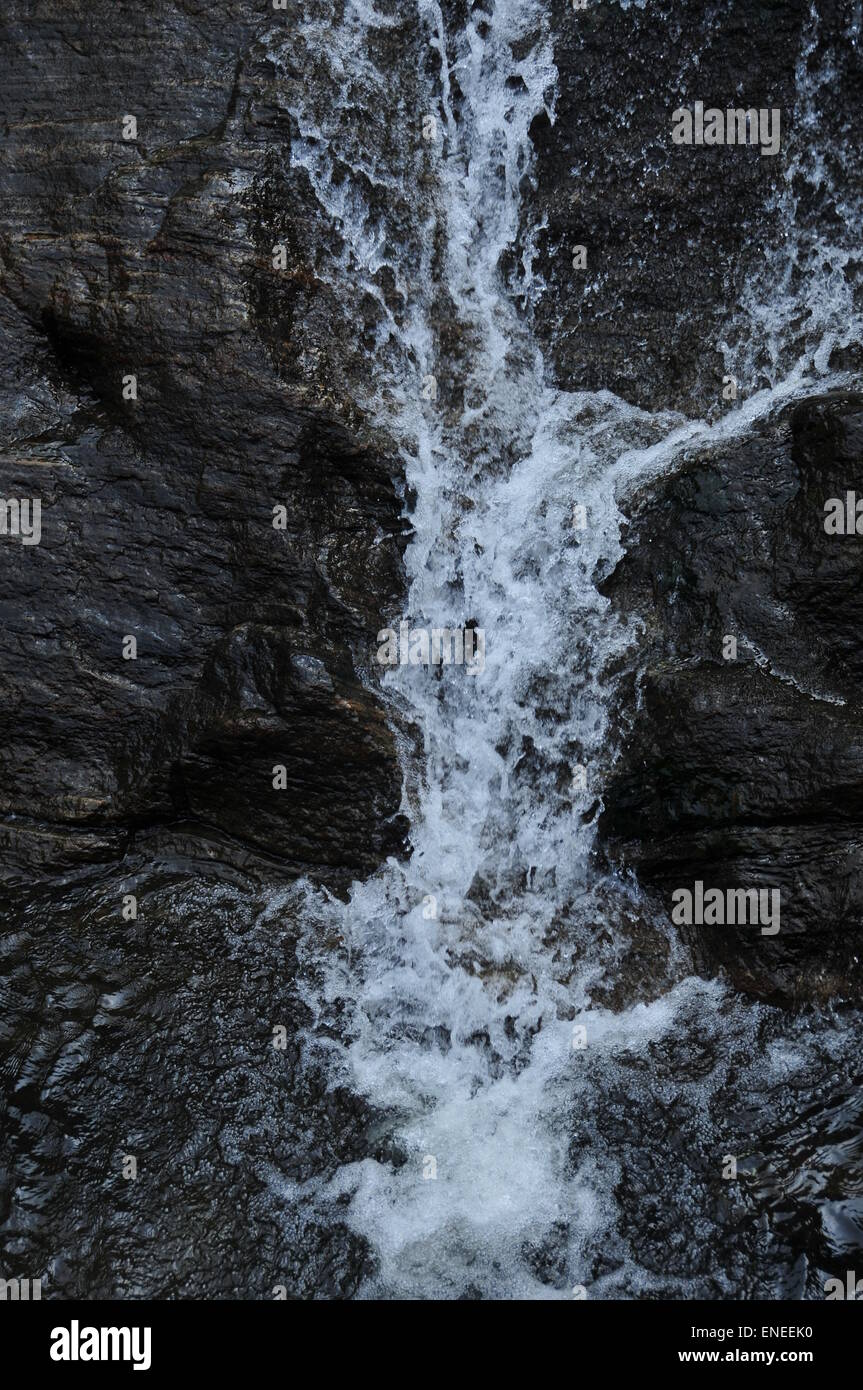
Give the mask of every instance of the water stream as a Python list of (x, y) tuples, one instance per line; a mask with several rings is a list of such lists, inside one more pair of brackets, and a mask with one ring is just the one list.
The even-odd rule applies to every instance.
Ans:
[[(783, 1252), (760, 1231), (758, 1209), (715, 1191), (723, 1155), (784, 1120), (781, 1097), (849, 1063), (841, 1019), (822, 1027), (735, 999), (721, 986), (694, 978), (672, 939), (670, 986), (659, 998), (614, 1015), (592, 999), (610, 959), (597, 945), (603, 926), (635, 901), (633, 885), (601, 872), (591, 854), (607, 762), (613, 663), (637, 632), (613, 614), (597, 587), (621, 557), (619, 502), (633, 485), (673, 465), (685, 450), (741, 434), (786, 402), (845, 381), (827, 365), (834, 346), (863, 341), (843, 274), (860, 210), (845, 204), (831, 245), (797, 232), (791, 182), (780, 203), (787, 235), (748, 290), (725, 343), (726, 370), (755, 385), (738, 407), (707, 421), (635, 408), (609, 392), (573, 393), (557, 388), (530, 319), (542, 292), (521, 202), (532, 172), (531, 122), (544, 110), (554, 122), (556, 76), (547, 5), (537, 0), (499, 0), (454, 21), (435, 0), (416, 0), (417, 61), (404, 81), (385, 61), (387, 30), (401, 21), (366, 0), (316, 0), (289, 44), (316, 76), (293, 101), (295, 167), (305, 169), (333, 238), (323, 273), (348, 301), (363, 305), (369, 388), (361, 405), (401, 453), (408, 486), (407, 611), (381, 615), (381, 628), (405, 618), (413, 628), (478, 626), (486, 633), (484, 669), (398, 665), (383, 680), (395, 722), (418, 733), (404, 740), (404, 809), (410, 820), (411, 857), (387, 863), (343, 904), (305, 883), (274, 899), (270, 914), (303, 900), (302, 991), (313, 1018), (303, 1044), (338, 1084), (363, 1097), (382, 1117), (388, 1156), (343, 1165), (310, 1185), (270, 1179), (278, 1203), (337, 1210), (377, 1257), (365, 1296), (618, 1297), (789, 1291), (776, 1285)], [(660, 1200), (666, 1253), (653, 1249), (649, 1211)], [(275, 28), (268, 46), (275, 65), (288, 63), (285, 37)], [(811, 153), (804, 172), (813, 184), (829, 174)], [(747, 1091), (763, 1100), (763, 1111), (737, 1115)], [(809, 74), (801, 54), (800, 89), (830, 79)], [(720, 1246), (711, 1266), (690, 1250)], [(774, 1162), (791, 1158), (774, 1135)], [(795, 1272), (798, 1297), (808, 1271)]]

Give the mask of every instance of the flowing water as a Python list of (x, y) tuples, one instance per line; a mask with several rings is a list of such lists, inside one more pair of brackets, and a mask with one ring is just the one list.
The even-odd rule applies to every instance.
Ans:
[[(613, 611), (601, 588), (621, 557), (621, 507), (632, 490), (800, 399), (842, 385), (863, 333), (855, 295), (862, 210), (841, 112), (825, 135), (825, 94), (860, 37), (861, 4), (849, 0), (842, 54), (824, 42), (816, 4), (801, 34), (795, 114), (771, 207), (778, 233), (750, 274), (723, 331), (724, 370), (746, 385), (739, 401), (702, 418), (636, 407), (611, 393), (562, 390), (538, 325), (548, 289), (538, 269), (544, 228), (534, 209), (534, 121), (555, 123), (558, 84), (550, 0), (303, 0), (252, 55), (291, 117), (290, 164), (317, 204), (314, 269), (344, 313), (332, 332), (370, 436), (399, 457), (405, 476), (407, 598), (403, 612), (380, 614), (380, 626), (483, 630), (482, 665), (376, 667), (377, 632), (354, 657), (371, 684), (382, 687), (402, 751), (410, 852), (354, 886), (346, 901), (270, 869), (229, 867), (208, 840), (143, 828), (123, 862), (77, 868), (0, 902), (10, 1114), (0, 1191), (6, 1250), (22, 1276), (45, 1275), (47, 1296), (271, 1297), (278, 1285), (298, 1297), (495, 1298), (823, 1298), (825, 1277), (862, 1267), (863, 1158), (858, 1011), (838, 1006), (781, 1012), (698, 977), (679, 937), (595, 851), (605, 776), (614, 759), (615, 674), (637, 651), (639, 620)], [(140, 920), (122, 921), (116, 904), (129, 891), (141, 894)], [(141, 1182), (123, 1181), (117, 1154), (140, 1156)], [(632, 971), (627, 944), (650, 940), (646, 968)], [(280, 1023), (289, 1042), (283, 1054), (269, 1044)], [(733, 1154), (739, 1179), (722, 1178)]]
[[(725, 369), (756, 385), (739, 408), (708, 421), (640, 410), (609, 394), (556, 390), (530, 319), (543, 287), (532, 266), (536, 227), (524, 226), (521, 191), (531, 183), (533, 118), (554, 115), (556, 75), (547, 7), (536, 0), (501, 0), (455, 19), (433, 0), (417, 0), (410, 78), (402, 79), (387, 62), (387, 32), (404, 20), (367, 0), (317, 1), (288, 42), (274, 29), (268, 50), (277, 68), (312, 71), (313, 81), (292, 85), (293, 164), (307, 172), (324, 220), (336, 231), (323, 273), (348, 302), (362, 307), (369, 387), (361, 404), (400, 451), (410, 492), (407, 611), (380, 619), (417, 628), (477, 626), (485, 631), (485, 668), (396, 666), (384, 678), (395, 721), (419, 734), (404, 741), (404, 809), (410, 820), (411, 858), (387, 864), (343, 904), (303, 884), (278, 898), (271, 913), (302, 900), (301, 989), (312, 1019), (304, 1037), (308, 1056), (380, 1114), (386, 1154), (346, 1164), (305, 1186), (271, 1175), (277, 1202), (334, 1211), (369, 1242), (377, 1264), (364, 1295), (524, 1297), (803, 1294), (821, 1249), (789, 1271), (781, 1221), (765, 1226), (776, 1184), (754, 1160), (746, 1197), (731, 1197), (719, 1178), (723, 1155), (769, 1147), (774, 1167), (797, 1170), (797, 1145), (821, 1147), (819, 1191), (830, 1186), (829, 1140), (795, 1133), (795, 1097), (852, 1065), (844, 1020), (777, 1015), (692, 976), (672, 941), (666, 993), (615, 1015), (592, 1002), (610, 959), (597, 948), (603, 922), (633, 903), (633, 885), (603, 876), (591, 856), (607, 750), (613, 660), (637, 634), (612, 612), (597, 588), (621, 555), (619, 501), (633, 484), (672, 465), (684, 449), (742, 432), (785, 402), (845, 381), (827, 365), (834, 348), (863, 340), (846, 277), (859, 210), (843, 201), (833, 242), (797, 231), (792, 176), (801, 170), (814, 189), (829, 177), (828, 161), (803, 150), (791, 160), (780, 207), (786, 234), (729, 326)], [(799, 76), (802, 110), (830, 72), (809, 73), (802, 53)], [(850, 1182), (832, 1192), (840, 1207), (860, 1176), (860, 1153), (853, 1150)], [(573, 524), (575, 505), (586, 507), (587, 527)]]

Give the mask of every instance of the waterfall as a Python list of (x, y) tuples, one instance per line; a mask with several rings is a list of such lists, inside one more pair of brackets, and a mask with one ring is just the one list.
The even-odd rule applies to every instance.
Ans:
[[(541, 112), (554, 122), (556, 70), (548, 6), (537, 0), (499, 0), (454, 24), (438, 0), (415, 0), (416, 50), (396, 73), (386, 63), (386, 34), (404, 18), (364, 0), (317, 0), (288, 40), (274, 27), (267, 49), (278, 70), (309, 64), (315, 81), (285, 86), (297, 133), (291, 161), (308, 175), (324, 220), (335, 231), (322, 273), (347, 301), (362, 304), (368, 387), (361, 406), (402, 456), (411, 503), (407, 611), (381, 615), (381, 630), (404, 619), (414, 629), (478, 627), (485, 633), (484, 670), (407, 664), (388, 669), (383, 685), (403, 741), (410, 857), (386, 864), (343, 903), (304, 884), (304, 999), (314, 1015), (304, 1045), (381, 1116), (387, 1155), (344, 1166), (304, 1189), (273, 1179), (278, 1201), (332, 1207), (368, 1240), (379, 1265), (366, 1296), (566, 1298), (650, 1291), (651, 1275), (614, 1229), (619, 1157), (591, 1128), (594, 1106), (635, 1067), (658, 1105), (682, 1093), (703, 1107), (756, 1037), (761, 1010), (736, 1006), (722, 987), (685, 974), (657, 1001), (614, 1014), (591, 999), (606, 964), (596, 945), (603, 923), (633, 900), (634, 885), (598, 869), (592, 853), (609, 745), (610, 669), (638, 633), (610, 610), (598, 587), (621, 557), (619, 501), (637, 483), (673, 465), (683, 452), (742, 434), (785, 402), (845, 381), (827, 367), (832, 347), (861, 339), (843, 275), (857, 209), (850, 206), (836, 245), (797, 240), (792, 176), (827, 177), (802, 151), (780, 202), (790, 238), (766, 260), (724, 344), (726, 370), (756, 384), (739, 407), (708, 421), (636, 408), (608, 392), (568, 392), (556, 386), (531, 325), (531, 306), (544, 291), (533, 265), (534, 228), (523, 226), (522, 193), (532, 169), (531, 125)], [(650, 1057), (654, 1043), (709, 1036), (713, 1069), (672, 1081)], [(596, 1258), (604, 1245), (617, 1251), (613, 1271)], [(803, 55), (799, 86), (830, 79), (808, 73)]]

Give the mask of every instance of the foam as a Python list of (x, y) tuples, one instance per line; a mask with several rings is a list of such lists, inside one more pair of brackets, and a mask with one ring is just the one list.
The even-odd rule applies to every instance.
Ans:
[[(472, 1289), (490, 1297), (561, 1298), (590, 1277), (588, 1250), (614, 1222), (615, 1156), (602, 1150), (575, 1163), (568, 1143), (580, 1096), (602, 1085), (619, 1057), (673, 1031), (694, 1000), (707, 1016), (724, 1008), (722, 990), (691, 979), (658, 1002), (615, 1015), (591, 1007), (599, 968), (593, 950), (599, 881), (591, 860), (594, 831), (582, 814), (595, 794), (556, 790), (560, 769), (601, 766), (608, 734), (609, 665), (633, 637), (595, 587), (621, 556), (619, 499), (644, 479), (673, 465), (687, 451), (735, 439), (791, 399), (845, 379), (825, 372), (830, 345), (844, 340), (843, 250), (811, 246), (820, 275), (807, 293), (808, 335), (788, 357), (788, 325), (800, 314), (781, 255), (745, 307), (749, 337), (766, 334), (761, 347), (726, 346), (727, 369), (765, 382), (735, 410), (710, 423), (639, 410), (607, 392), (567, 393), (549, 387), (541, 351), (514, 302), (539, 295), (529, 237), (517, 287), (504, 284), (499, 261), (519, 236), (521, 181), (531, 164), (530, 124), (541, 110), (553, 120), (554, 63), (545, 6), (533, 0), (497, 0), (491, 14), (476, 11), (460, 34), (448, 34), (437, 0), (417, 0), (417, 24), (440, 64), (412, 113), (437, 112), (443, 135), (433, 188), (419, 196), (422, 153), (405, 136), (403, 167), (396, 169), (366, 141), (370, 124), (340, 120), (340, 112), (363, 100), (381, 124), (411, 118), (411, 106), (367, 54), (367, 33), (397, 23), (361, 0), (347, 0), (339, 23), (326, 3), (300, 27), (306, 50), (326, 63), (302, 96), (290, 94), (298, 132), (292, 158), (308, 175), (323, 214), (340, 225), (344, 246), (322, 270), (350, 303), (362, 291), (380, 307), (377, 349), (365, 406), (399, 446), (416, 500), (407, 555), (408, 614), (414, 626), (461, 626), (474, 619), (486, 632), (485, 672), (473, 679), (456, 669), (395, 668), (384, 679), (388, 696), (422, 732), (421, 767), (406, 758), (403, 808), (410, 817), (411, 859), (389, 862), (343, 904), (309, 887), (301, 958), (307, 970), (306, 1002), (321, 1021), (336, 1001), (346, 1001), (341, 1041), (321, 1041), (313, 1024), (306, 1042), (326, 1052), (334, 1083), (347, 1084), (387, 1115), (403, 1166), (369, 1160), (340, 1169), (316, 1202), (350, 1195), (347, 1220), (375, 1248), (381, 1271), (365, 1295), (448, 1297)], [(419, 381), (441, 370), (432, 244), (436, 235), (465, 354), (465, 411), (458, 419), (420, 397)], [(562, 1245), (562, 1275), (543, 1283), (523, 1252), (551, 1232)], [(415, 239), (403, 246), (393, 205), (369, 192), (400, 185), (415, 207)], [(653, 1285), (634, 1259), (602, 1287)], [(342, 953), (317, 949), (322, 924), (335, 927), (346, 944)], [(574, 1021), (588, 1029), (590, 1063), (571, 1047)], [(528, 742), (543, 770), (538, 791), (524, 767)], [(587, 506), (589, 527), (574, 533), (570, 518), (575, 502)], [(380, 274), (389, 268), (407, 307), (395, 305)], [(511, 45), (530, 35), (534, 45), (516, 62)], [(437, 1160), (437, 1178), (422, 1179), (424, 1156)], [(270, 52), (278, 66), (285, 41), (273, 33)], [(437, 900), (437, 917), (423, 914), (429, 894)], [(791, 193), (783, 205), (793, 227)], [(632, 885), (610, 885), (624, 898)]]

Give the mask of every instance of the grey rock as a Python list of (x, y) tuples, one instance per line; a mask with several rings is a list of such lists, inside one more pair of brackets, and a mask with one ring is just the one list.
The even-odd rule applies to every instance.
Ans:
[[(339, 1165), (382, 1153), (374, 1112), (333, 1079), (328, 1056), (301, 1035), (312, 1019), (302, 996), (309, 966), (298, 949), (298, 926), (288, 905), (274, 915), (269, 901), (285, 880), (225, 868), (221, 851), (214, 863), (197, 842), (187, 855), (177, 855), (174, 836), (154, 830), (118, 868), (77, 870), (64, 885), (7, 889), (0, 918), (4, 1119), (0, 1141), (0, 1264), (6, 1277), (40, 1278), (47, 1298), (334, 1299), (350, 1297), (375, 1265), (366, 1244), (345, 1226), (338, 1204), (319, 1195)], [(123, 918), (123, 894), (137, 893), (137, 918)], [(274, 1046), (276, 1027), (285, 1028), (284, 1046)], [(323, 957), (335, 943), (321, 942)]]
[[(537, 329), (559, 384), (570, 390), (609, 390), (649, 410), (671, 406), (697, 418), (722, 407), (723, 343), (739, 344), (741, 329), (735, 318), (743, 293), (763, 273), (768, 255), (787, 249), (794, 254), (777, 261), (776, 277), (787, 274), (790, 294), (818, 269), (820, 240), (830, 241), (841, 222), (843, 194), (860, 186), (859, 150), (863, 147), (863, 75), (860, 54), (848, 37), (848, 7), (834, 0), (818, 5), (818, 28), (812, 38), (810, 0), (730, 0), (718, 6), (693, 0), (662, 0), (655, 4), (589, 3), (584, 11), (562, 0), (553, 5), (554, 59), (559, 73), (552, 122), (543, 114), (532, 129), (537, 155), (533, 189), (525, 188), (525, 230), (544, 220), (535, 267), (548, 287), (536, 306)], [(781, 109), (780, 154), (763, 157), (758, 148), (675, 146), (671, 139), (672, 113), (699, 100), (707, 106)], [(805, 333), (803, 321), (789, 321), (784, 329), (780, 372), (796, 364)], [(814, 146), (825, 155), (822, 176), (817, 182), (803, 176)], [(587, 269), (572, 269), (572, 248), (587, 248)], [(836, 346), (832, 366), (851, 366), (855, 355)], [(766, 374), (740, 382), (748, 393), (768, 383)], [(807, 107), (807, 80), (817, 92), (813, 111)]]
[[(672, 891), (702, 881), (706, 887), (778, 889), (781, 895), (780, 931), (768, 936), (756, 925), (684, 928), (704, 970), (724, 969), (739, 988), (776, 1001), (860, 994), (863, 951), (863, 879), (859, 865), (863, 835), (863, 714), (860, 683), (863, 612), (859, 584), (863, 537), (826, 534), (824, 503), (854, 487), (863, 457), (863, 397), (843, 394), (806, 401), (739, 442), (689, 461), (632, 500), (626, 555), (605, 587), (617, 607), (644, 620), (633, 663), (619, 683), (622, 753), (610, 778), (600, 825), (608, 852), (658, 891), (670, 912)], [(722, 656), (726, 635), (737, 638), (737, 659)]]
[[(42, 500), (41, 544), (4, 536), (0, 549), (5, 737), (0, 748), (0, 809), (7, 875), (117, 855), (142, 825), (192, 823), (263, 851), (296, 871), (344, 884), (401, 846), (400, 775), (393, 734), (374, 691), (373, 638), (404, 592), (401, 462), (353, 403), (360, 351), (342, 328), (345, 312), (314, 270), (322, 239), (336, 235), (313, 198), (305, 173), (289, 167), (293, 124), (263, 40), (267, 30), (292, 18), (242, 5), (103, 11), (78, 3), (40, 12), (12, 3), (5, 19), (9, 62), (2, 109), (0, 304), (3, 496)], [(271, 251), (278, 242), (288, 249), (287, 269), (273, 270)], [(121, 138), (127, 113), (137, 117), (137, 139)], [(137, 378), (137, 399), (123, 399), (123, 377)], [(122, 659), (126, 635), (137, 640), (137, 660)], [(286, 791), (272, 786), (276, 766), (286, 767)], [(286, 508), (285, 529), (273, 528), (275, 506)]]

